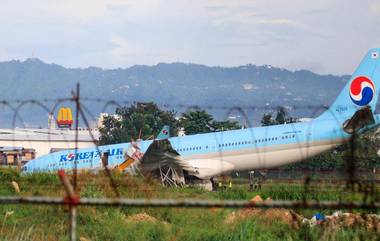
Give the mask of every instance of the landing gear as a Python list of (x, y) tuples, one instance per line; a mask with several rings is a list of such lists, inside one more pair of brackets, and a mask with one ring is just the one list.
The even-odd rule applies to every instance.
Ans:
[(184, 177), (183, 172), (182, 170), (176, 170), (178, 169), (171, 167), (173, 166), (166, 166), (164, 167), (160, 167), (159, 170), (161, 182), (163, 186), (182, 187), (185, 185), (185, 181)]

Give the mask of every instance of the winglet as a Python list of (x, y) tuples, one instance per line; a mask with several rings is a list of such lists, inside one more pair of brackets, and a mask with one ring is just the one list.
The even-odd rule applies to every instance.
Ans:
[(160, 132), (157, 137), (156, 140), (160, 140), (167, 139), (170, 137), (170, 127), (167, 125), (165, 125)]

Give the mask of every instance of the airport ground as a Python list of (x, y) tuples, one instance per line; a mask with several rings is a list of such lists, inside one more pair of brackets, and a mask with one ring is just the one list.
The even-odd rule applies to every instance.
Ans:
[[(317, 212), (328, 215), (337, 210), (296, 210), (274, 209), (263, 210), (251, 209), (228, 209), (214, 208), (210, 209), (192, 208), (111, 208), (79, 207), (78, 212), (78, 237), (82, 240), (216, 240), (378, 240), (380, 229), (375, 227), (379, 223), (369, 226), (364, 222), (346, 222), (334, 225), (318, 225), (311, 227), (297, 219), (310, 218)], [(263, 199), (270, 198), (274, 200), (300, 200), (305, 197), (305, 187), (302, 181), (294, 181), (282, 179), (269, 179), (261, 185), (261, 190), (249, 191), (249, 184), (242, 179), (234, 181), (232, 187), (213, 192), (204, 191), (197, 188), (177, 188), (163, 187), (155, 181), (115, 173), (114, 176), (118, 185), (118, 189), (123, 197), (136, 198), (185, 198), (208, 199), (231, 199), (250, 200), (259, 194)], [(1, 240), (68, 240), (68, 207), (33, 205), (0, 205), (0, 234)], [(0, 169), (0, 195), (5, 196), (17, 195), (26, 196), (38, 195), (63, 196), (65, 192), (57, 176), (52, 174), (36, 174), (25, 176), (20, 175), (19, 170), (8, 169)], [(310, 182), (306, 198), (310, 200), (362, 200), (363, 194), (344, 189), (344, 183), (317, 179)], [(78, 179), (78, 189), (82, 197), (114, 197), (113, 191), (109, 184), (108, 179), (102, 174), (79, 174)], [(16, 181), (20, 189), (18, 194), (10, 182)], [(355, 213), (361, 210), (342, 210), (340, 211)], [(296, 213), (296, 219), (290, 217), (289, 213)]]

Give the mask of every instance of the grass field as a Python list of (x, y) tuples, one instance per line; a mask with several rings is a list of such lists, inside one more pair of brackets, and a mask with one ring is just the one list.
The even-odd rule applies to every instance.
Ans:
[[(263, 211), (247, 212), (235, 209), (165, 208), (110, 208), (78, 207), (78, 236), (90, 240), (264, 240), (378, 240), (380, 233), (369, 229), (362, 225), (343, 227), (333, 229), (322, 226), (310, 227), (306, 225), (292, 225), (277, 214), (268, 214)], [(224, 191), (214, 192), (209, 192), (194, 188), (187, 188), (177, 189), (161, 187), (152, 180), (145, 180), (141, 178), (115, 174), (115, 178), (122, 196), (132, 198), (185, 198), (208, 199), (232, 199), (249, 200), (257, 195), (274, 199), (297, 200), (304, 198), (304, 185), (296, 184), (270, 182), (263, 184), (261, 191), (249, 192), (247, 185), (238, 185)], [(0, 240), (68, 240), (68, 207), (33, 205), (0, 205)], [(26, 196), (37, 195), (64, 196), (64, 190), (57, 176), (52, 174), (38, 174), (26, 176), (21, 176), (18, 171), (11, 169), (0, 169), (0, 195), (10, 196), (17, 195)], [(82, 197), (115, 197), (108, 181), (102, 174), (83, 174), (78, 176), (78, 189)], [(344, 190), (341, 186), (313, 181), (306, 196), (307, 199), (326, 200), (361, 200), (362, 195)], [(333, 210), (293, 210), (298, 214), (309, 218), (316, 212), (331, 214)], [(20, 186), (21, 192), (17, 194), (10, 183), (15, 180)]]

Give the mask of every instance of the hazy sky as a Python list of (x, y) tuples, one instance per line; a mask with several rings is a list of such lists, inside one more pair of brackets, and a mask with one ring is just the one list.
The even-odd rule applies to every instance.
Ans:
[(0, 0), (0, 60), (22, 59), (35, 56), (49, 63), (55, 63), (70, 67), (81, 67), (96, 66), (108, 68), (128, 67), (135, 64), (153, 65), (159, 62), (189, 62), (209, 65), (234, 66), (252, 63), (260, 65), (266, 64), (293, 69), (306, 68), (319, 73), (350, 74), (357, 65), (368, 48), (380, 46), (380, 0), (320, 0), (316, 1), (298, 0), (251, 0), (247, 1), (219, 0), (212, 1), (202, 0), (181, 1), (149, 0), (126, 1), (120, 0), (30, 0), (26, 1), (10, 0)]

